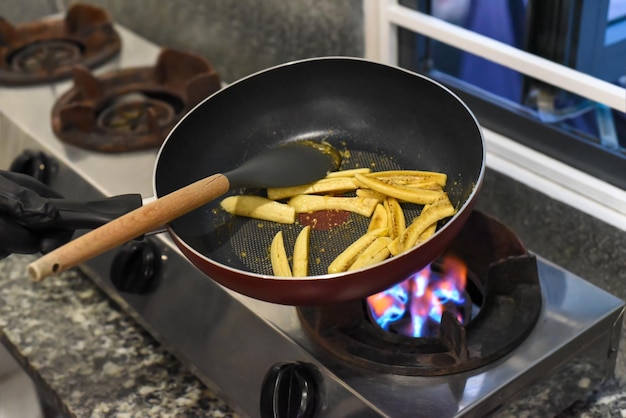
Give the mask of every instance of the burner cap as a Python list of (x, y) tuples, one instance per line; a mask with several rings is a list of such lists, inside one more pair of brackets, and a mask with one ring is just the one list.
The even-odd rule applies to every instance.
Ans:
[(82, 48), (77, 44), (71, 41), (65, 40), (42, 40), (27, 45), (13, 54), (9, 59), (11, 70), (27, 74), (36, 74), (40, 72), (51, 73), (57, 68), (64, 66), (72, 65), (80, 61), (82, 54)]
[(165, 100), (159, 100), (151, 98), (139, 93), (131, 93), (116, 100), (109, 106), (99, 113), (97, 120), (97, 127), (113, 135), (121, 133), (147, 133), (152, 129), (152, 125), (156, 124), (155, 128), (166, 126), (172, 123), (177, 112), (174, 108), (173, 104)]
[(11, 85), (29, 85), (54, 81), (70, 77), (74, 66), (79, 64), (89, 68), (94, 68), (118, 54), (121, 47), (121, 41), (107, 13), (101, 9), (87, 4), (74, 4), (63, 19), (45, 19), (16, 26), (0, 18), (0, 54), (0, 84)]

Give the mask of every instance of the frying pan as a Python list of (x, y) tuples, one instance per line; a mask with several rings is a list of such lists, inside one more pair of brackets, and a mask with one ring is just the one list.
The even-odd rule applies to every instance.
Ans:
[[(278, 230), (283, 231), (287, 248), (293, 244), (302, 224), (287, 225), (231, 216), (220, 209), (218, 199), (171, 222), (167, 227), (170, 236), (186, 257), (207, 276), (228, 288), (251, 297), (275, 303), (301, 306), (329, 304), (365, 297), (383, 290), (405, 279), (434, 261), (450, 244), (468, 218), (483, 179), (485, 152), (482, 134), (476, 119), (464, 103), (448, 89), (428, 78), (405, 70), (357, 58), (325, 57), (292, 62), (262, 71), (231, 84), (201, 102), (178, 123), (168, 136), (160, 149), (154, 171), (154, 190), (157, 197), (166, 195), (210, 174), (228, 171), (260, 152), (287, 142), (304, 139), (326, 140), (343, 154), (342, 169), (369, 167), (376, 171), (391, 169), (409, 169), (444, 172), (449, 176), (446, 190), (458, 213), (441, 225), (433, 237), (416, 248), (371, 267), (339, 274), (324, 274), (330, 261), (366, 231), (369, 219), (355, 214), (333, 214), (336, 218), (311, 233), (311, 276), (287, 278), (273, 276), (269, 256), (269, 244)], [(263, 194), (263, 190), (248, 189), (244, 192)], [(243, 193), (234, 189), (231, 194)]]
[(233, 218), (219, 210), (219, 200), (176, 220), (167, 227), (171, 237), (189, 260), (208, 276), (229, 288), (251, 297), (281, 304), (300, 305), (327, 304), (369, 296), (405, 279), (434, 260), (448, 247), (468, 217), (483, 178), (485, 151), (480, 127), (469, 109), (460, 99), (443, 86), (425, 77), (400, 69), (360, 59), (331, 57), (299, 61), (268, 69), (234, 83), (202, 102), (177, 125), (161, 148), (155, 168), (154, 184), (156, 196), (162, 196), (206, 175), (207, 166), (213, 172), (227, 170), (250, 156), (284, 141), (322, 137), (343, 153), (342, 168), (372, 167), (376, 170), (403, 168), (445, 172), (448, 176), (447, 192), (458, 213), (442, 225), (432, 238), (417, 248), (372, 267), (352, 272), (330, 275), (323, 273), (331, 260), (366, 231), (368, 220), (352, 214), (330, 230), (313, 230), (311, 240), (311, 276), (303, 278), (279, 278), (272, 276), (268, 253), (269, 242), (278, 230), (283, 230), (287, 248), (293, 243), (301, 225), (289, 227), (241, 218)]

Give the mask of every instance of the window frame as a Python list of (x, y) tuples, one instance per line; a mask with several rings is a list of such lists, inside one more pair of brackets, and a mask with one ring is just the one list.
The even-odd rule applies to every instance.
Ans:
[[(550, 195), (626, 231), (626, 177), (624, 159), (617, 155), (613, 156), (595, 144), (584, 141), (572, 141), (573, 137), (521, 114), (506, 109), (485, 95), (475, 94), (472, 89), (452, 77), (437, 73), (426, 74), (447, 86), (463, 99), (476, 115), (483, 128), (487, 150), (487, 166), (541, 191), (551, 190)], [(399, 4), (398, 0), (364, 0), (365, 58), (391, 65), (400, 66), (399, 37), (403, 32), (410, 31), (477, 55), (532, 77), (622, 112), (626, 112), (626, 89), (491, 39)], [(574, 152), (557, 152), (573, 148), (578, 147)]]

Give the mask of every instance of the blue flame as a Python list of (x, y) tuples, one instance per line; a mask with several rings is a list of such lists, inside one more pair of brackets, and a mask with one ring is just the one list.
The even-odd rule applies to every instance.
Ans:
[[(373, 318), (381, 328), (388, 331), (393, 324), (403, 328), (401, 334), (417, 337), (424, 337), (429, 332), (427, 324), (440, 323), (445, 304), (453, 303), (459, 306), (465, 303), (463, 289), (459, 289), (455, 283), (454, 277), (447, 277), (443, 274), (439, 274), (427, 268), (413, 275), (405, 281), (368, 298), (369, 307)], [(462, 321), (461, 314), (457, 313), (457, 317)], [(403, 324), (399, 323), (404, 320)]]
[(382, 315), (377, 316), (375, 311), (371, 309), (372, 315), (379, 326), (385, 330), (388, 330), (389, 325), (401, 319), (404, 315), (406, 311), (406, 305), (409, 299), (408, 291), (400, 284), (398, 284), (376, 295), (372, 296), (373, 297), (383, 298), (388, 297), (391, 299), (392, 303), (390, 307), (386, 309)]

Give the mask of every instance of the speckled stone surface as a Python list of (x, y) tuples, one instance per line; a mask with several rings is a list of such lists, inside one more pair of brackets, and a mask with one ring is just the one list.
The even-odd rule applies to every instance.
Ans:
[(626, 416), (626, 391), (623, 385), (616, 379), (612, 379), (607, 382), (597, 391), (590, 396), (589, 399), (579, 401), (567, 410), (555, 418), (573, 418), (577, 417), (584, 418), (602, 418), (606, 417), (617, 418), (622, 418)]
[(87, 278), (78, 270), (72, 270), (39, 283), (30, 282), (24, 269), (33, 256), (14, 255), (0, 261), (0, 340), (33, 379), (48, 410), (55, 411), (55, 416), (100, 417), (238, 417), (231, 408), (218, 398), (109, 299)]

